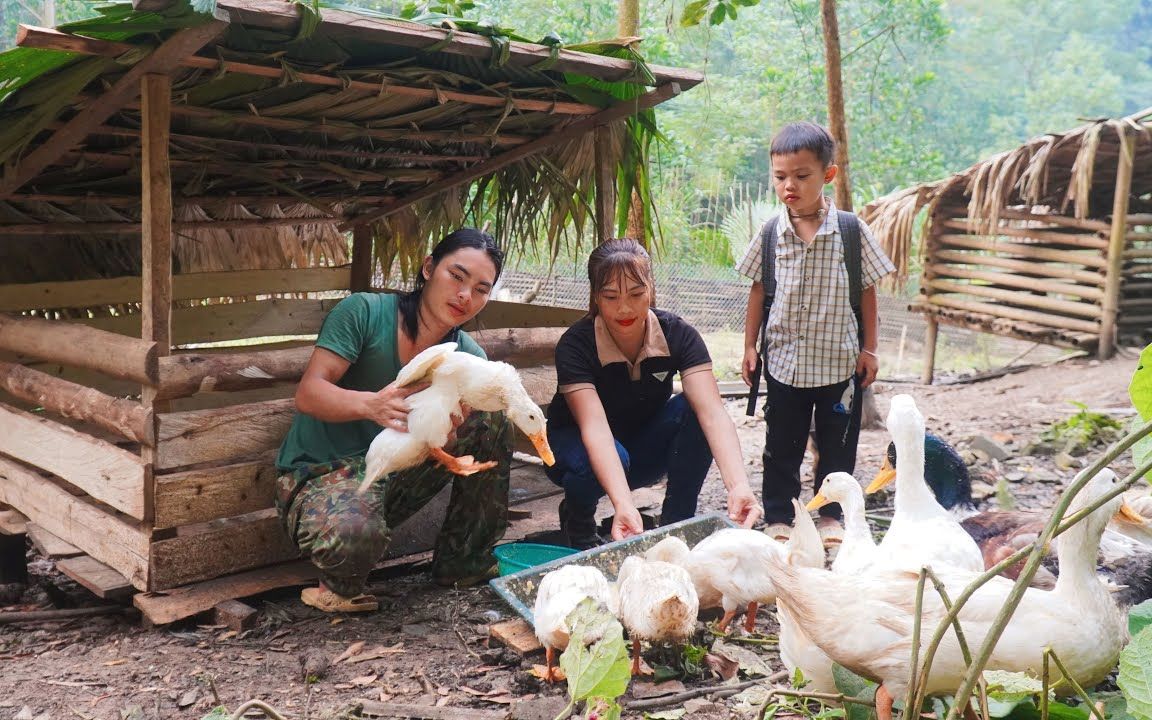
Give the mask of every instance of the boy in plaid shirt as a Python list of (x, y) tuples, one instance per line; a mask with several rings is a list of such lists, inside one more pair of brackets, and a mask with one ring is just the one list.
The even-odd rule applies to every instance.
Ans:
[[(753, 240), (738, 266), (741, 273), (753, 279), (747, 309), (742, 377), (751, 386), (761, 360), (756, 342), (763, 326), (763, 373), (766, 384), (763, 501), (768, 535), (787, 538), (794, 515), (790, 500), (800, 496), (799, 474), (813, 417), (819, 458), (814, 474), (815, 491), (829, 472), (854, 472), (860, 421), (861, 391), (876, 379), (878, 328), (875, 282), (895, 269), (865, 223), (852, 214), (836, 210), (822, 189), (835, 178), (834, 142), (826, 128), (804, 121), (784, 126), (771, 141), (773, 187), (784, 207)], [(818, 527), (827, 546), (843, 538), (838, 504), (823, 505)], [(765, 319), (765, 267), (772, 271), (775, 283), (769, 282), (768, 315)], [(859, 280), (850, 277), (852, 265), (859, 267)], [(858, 299), (854, 304), (852, 285), (856, 283)], [(854, 251), (857, 261), (846, 262)], [(766, 246), (775, 250), (768, 258)]]

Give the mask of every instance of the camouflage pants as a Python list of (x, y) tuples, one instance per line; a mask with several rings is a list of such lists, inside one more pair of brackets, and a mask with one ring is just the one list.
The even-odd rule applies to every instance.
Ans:
[(455, 455), (473, 455), (477, 461), (498, 460), (497, 467), (469, 476), (456, 476), (432, 461), (382, 477), (363, 495), (356, 494), (365, 472), (365, 457), (351, 456), (334, 462), (301, 467), (277, 480), (277, 507), (289, 537), (319, 570), (324, 584), (346, 598), (362, 592), (369, 573), (386, 552), (390, 539), (390, 529), (405, 521), (434, 498), (450, 481), (453, 485), (446, 517), (435, 544), (432, 574), (437, 581), (448, 582), (482, 574), (496, 563), (491, 550), (506, 531), (511, 451), (511, 428), (502, 413), (473, 412), (457, 430), (457, 442), (447, 449)]

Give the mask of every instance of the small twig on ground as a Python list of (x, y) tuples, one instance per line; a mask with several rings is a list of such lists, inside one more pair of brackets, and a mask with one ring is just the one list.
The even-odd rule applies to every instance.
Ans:
[(214, 682), (214, 676), (204, 672), (200, 677), (207, 684), (214, 699), (215, 707), (225, 706), (220, 697)]
[(253, 699), (244, 703), (234, 712), (230, 715), (230, 720), (239, 720), (246, 714), (248, 710), (255, 708), (263, 712), (265, 715), (273, 720), (285, 720), (285, 718), (276, 710), (261, 700)]
[(458, 629), (454, 628), (454, 632), (460, 641), (461, 644), (468, 654), (475, 659), (479, 660), (480, 658), (479, 654), (474, 651), (467, 643), (463, 635)]
[(626, 710), (645, 710), (675, 705), (687, 700), (711, 694), (721, 697), (730, 696), (750, 687), (767, 683), (774, 683), (788, 678), (789, 674), (787, 670), (782, 670), (766, 678), (760, 678), (733, 684), (725, 684), (691, 689), (681, 693), (643, 700), (635, 700), (622, 704)]
[(138, 612), (135, 608), (116, 605), (94, 607), (12, 612), (0, 612), (0, 624), (31, 622), (43, 622), (68, 620), (78, 617), (94, 616)]

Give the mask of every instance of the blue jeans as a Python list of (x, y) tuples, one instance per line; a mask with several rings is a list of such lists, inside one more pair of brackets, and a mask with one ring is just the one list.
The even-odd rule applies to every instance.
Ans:
[[(662, 410), (649, 424), (625, 438), (614, 437), (616, 450), (631, 489), (652, 485), (666, 475), (668, 482), (660, 522), (666, 524), (695, 516), (698, 497), (713, 458), (711, 451), (697, 419), (686, 398), (681, 394), (671, 397)], [(578, 426), (548, 429), (548, 439), (556, 459), (556, 464), (545, 471), (551, 481), (564, 489), (568, 512), (578, 517), (593, 518), (598, 500), (606, 493), (594, 474)]]

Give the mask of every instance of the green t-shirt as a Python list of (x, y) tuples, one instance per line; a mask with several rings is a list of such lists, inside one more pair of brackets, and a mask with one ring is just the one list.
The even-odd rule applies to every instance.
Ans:
[[(355, 293), (341, 301), (326, 317), (316, 341), (316, 346), (334, 352), (352, 364), (336, 384), (345, 389), (376, 392), (394, 381), (401, 367), (397, 349), (397, 295), (380, 293)], [(361, 420), (339, 423), (326, 422), (298, 411), (279, 452), (277, 465), (283, 473), (302, 465), (331, 462), (343, 457), (366, 454), (372, 441), (382, 428), (371, 420)], [(464, 332), (458, 332), (459, 350), (484, 358), (486, 354), (475, 341)]]

